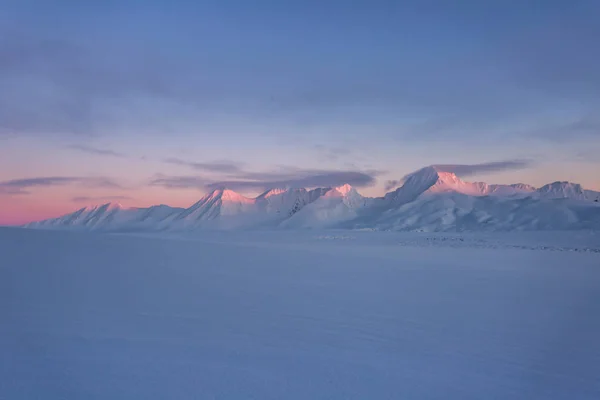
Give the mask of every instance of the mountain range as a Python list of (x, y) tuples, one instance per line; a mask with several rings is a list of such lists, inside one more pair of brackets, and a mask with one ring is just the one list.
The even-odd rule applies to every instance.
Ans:
[(254, 198), (247, 197), (228, 189), (217, 189), (206, 195), (189, 208), (177, 208), (161, 205), (145, 208), (128, 208), (112, 203), (84, 208), (60, 217), (27, 224), (26, 228), (99, 230), (104, 231), (185, 231), (201, 229), (227, 230), (232, 229), (311, 229), (322, 228), (425, 231), (502, 230), (533, 230), (600, 229), (600, 192), (585, 190), (581, 185), (568, 182), (556, 182), (537, 188), (527, 184), (491, 185), (481, 182), (465, 182), (454, 174), (430, 165), (405, 177), (403, 185), (382, 197), (374, 198), (364, 197), (349, 185), (327, 188), (306, 189), (302, 188), (272, 189)]

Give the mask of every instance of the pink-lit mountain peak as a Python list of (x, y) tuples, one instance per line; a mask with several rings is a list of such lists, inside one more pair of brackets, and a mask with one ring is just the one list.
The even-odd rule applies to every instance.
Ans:
[(230, 189), (220, 188), (221, 189), (216, 189), (204, 197), (199, 201), (208, 200), (218, 200), (230, 202), (252, 203), (254, 199), (249, 198), (242, 195)]
[(404, 184), (393, 192), (386, 194), (385, 199), (403, 203), (412, 201), (418, 197), (426, 195), (449, 193), (457, 193), (472, 196), (508, 196), (529, 194), (533, 193), (536, 189), (529, 185), (520, 184), (508, 185), (489, 185), (484, 182), (468, 182), (463, 180), (454, 173), (444, 170), (440, 167), (436, 166), (427, 166), (408, 175), (404, 178)]
[(351, 192), (356, 190), (349, 184), (344, 184), (344, 185), (337, 187), (334, 188), (335, 190), (343, 195), (347, 195)]

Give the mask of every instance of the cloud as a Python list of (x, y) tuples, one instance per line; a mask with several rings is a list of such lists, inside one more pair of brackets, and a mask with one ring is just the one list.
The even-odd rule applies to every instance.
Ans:
[(577, 140), (582, 140), (587, 141), (595, 138), (600, 137), (600, 116), (593, 114), (587, 114), (565, 123), (538, 129), (534, 131), (534, 136), (556, 142), (563, 142)]
[(490, 173), (508, 170), (518, 170), (527, 168), (532, 166), (532, 161), (528, 160), (507, 160), (505, 161), (491, 162), (475, 164), (444, 164), (432, 165), (439, 170), (453, 173), (461, 177), (465, 177), (478, 174)]
[(24, 195), (29, 194), (29, 192), (20, 188), (12, 187), (8, 187), (0, 186), (0, 195)]
[(330, 187), (348, 184), (358, 187), (366, 187), (374, 185), (379, 171), (347, 171), (325, 170), (306, 170), (291, 168), (285, 168), (280, 172), (246, 172), (238, 174), (235, 179), (222, 181), (210, 180), (204, 177), (190, 176), (160, 176), (151, 181), (149, 185), (170, 188), (194, 188), (210, 190), (220, 188), (225, 188), (242, 191), (249, 190), (263, 190), (273, 188), (292, 187), (296, 188), (305, 187)]
[(109, 149), (105, 149), (97, 148), (92, 146), (84, 145), (70, 145), (65, 148), (76, 150), (90, 154), (108, 156), (123, 158), (127, 155)]
[(390, 191), (396, 188), (401, 185), (403, 181), (401, 180), (387, 180), (385, 184), (384, 188), (386, 192)]
[(13, 132), (20, 134), (95, 134), (100, 129), (112, 124), (121, 125), (129, 120), (114, 105), (132, 104), (134, 98), (145, 97), (180, 98), (184, 90), (181, 79), (172, 79), (164, 62), (155, 52), (150, 54), (143, 50), (130, 49), (128, 54), (121, 54), (123, 62), (116, 62), (104, 52), (118, 51), (113, 48), (108, 50), (102, 46), (90, 47), (71, 37), (58, 37), (53, 33), (23, 32), (21, 28), (1, 27), (0, 32), (0, 83), (4, 89), (0, 92), (0, 133)]
[(150, 186), (158, 186), (170, 189), (191, 189), (189, 188), (204, 189), (209, 183), (209, 181), (201, 177), (193, 176), (170, 176), (160, 175), (150, 181)]
[[(511, 29), (513, 34), (498, 38), (500, 42), (496, 49), (499, 59), (511, 62), (508, 66), (517, 81), (526, 87), (534, 88), (546, 94), (559, 94), (563, 96), (575, 96), (581, 98), (600, 100), (600, 52), (592, 50), (594, 41), (600, 34), (600, 27), (597, 22), (597, 16), (600, 11), (600, 3), (593, 1), (578, 1), (576, 6), (555, 8), (535, 24), (533, 29)], [(514, 40), (514, 35), (518, 35), (521, 40)]]
[(575, 155), (575, 159), (579, 161), (589, 162), (594, 163), (600, 163), (600, 149), (595, 149), (591, 148), (593, 149), (589, 149), (578, 151)]
[(185, 166), (192, 168), (196, 170), (202, 170), (211, 172), (224, 173), (230, 174), (231, 173), (237, 173), (241, 172), (240, 166), (235, 163), (225, 161), (215, 162), (209, 162), (205, 163), (188, 161), (177, 158), (168, 158), (163, 161), (166, 163)]
[(331, 147), (319, 144), (313, 146), (312, 145), (313, 149), (317, 151), (318, 159), (321, 161), (337, 161), (342, 157), (350, 155), (353, 152), (349, 149), (340, 147)]
[(36, 187), (47, 187), (69, 185), (78, 185), (86, 187), (109, 188), (122, 188), (120, 185), (111, 179), (103, 177), (37, 177), (33, 178), (17, 179), (0, 182), (0, 193), (5, 194), (27, 194), (29, 193), (28, 189)]
[[(271, 48), (256, 38), (257, 30), (232, 41), (228, 25), (201, 23), (219, 16), (176, 6), (166, 18), (152, 11), (141, 14), (127, 2), (117, 10), (78, 9), (78, 24), (72, 24), (73, 13), (60, 4), (51, 15), (25, 7), (12, 18), (10, 5), (0, 30), (0, 136), (5, 132), (52, 134), (59, 132), (93, 134), (108, 131), (160, 131), (175, 135), (189, 126), (200, 127), (211, 118), (217, 127), (244, 116), (261, 126), (275, 119), (309, 122), (335, 135), (353, 129), (373, 137), (398, 137), (404, 125), (416, 120), (428, 120), (412, 137), (423, 142), (428, 134), (446, 140), (482, 138), (527, 118), (553, 114), (565, 109), (563, 99), (574, 105), (597, 107), (600, 83), (599, 52), (593, 50), (598, 34), (598, 1), (588, 0), (573, 6), (545, 4), (542, 11), (526, 2), (475, 2), (451, 7), (441, 4), (426, 11), (413, 5), (406, 10), (368, 12), (359, 28), (346, 13), (311, 21), (316, 28), (302, 43), (295, 43), (297, 24), (278, 20), (291, 30), (289, 35), (276, 35), (278, 24), (262, 24), (260, 35), (278, 37)], [(342, 33), (323, 43), (319, 34), (323, 21), (336, 26)], [(435, 34), (415, 35), (416, 43), (396, 40), (416, 29), (426, 32), (431, 21), (437, 21)], [(210, 37), (218, 43), (198, 53), (192, 37)], [(252, 13), (231, 9), (242, 24), (250, 22)], [(461, 35), (449, 47), (447, 41), (459, 30)], [(161, 23), (161, 36), (151, 29)], [(130, 27), (131, 17), (135, 17), (137, 30)], [(379, 42), (377, 49), (364, 44)], [(280, 133), (289, 144), (289, 133)], [(509, 134), (518, 137), (518, 128)], [(354, 41), (351, 51), (345, 47)], [(58, 24), (65, 29), (51, 29)]]
[(79, 197), (74, 197), (70, 200), (73, 202), (80, 203), (92, 202), (101, 201), (110, 201), (129, 200), (133, 200), (133, 198), (128, 196), (99, 196), (95, 197), (81, 196), (77, 196)]
[[(283, 174), (276, 179), (273, 179), (273, 174), (265, 174), (264, 179), (248, 180), (238, 180), (215, 182), (207, 185), (207, 188), (215, 189), (218, 188), (228, 188), (234, 190), (263, 190), (271, 188), (294, 187), (294, 188), (325, 187), (332, 187), (347, 184), (358, 187), (366, 187), (374, 185), (376, 181), (375, 177), (367, 173), (355, 171), (298, 171), (298, 173), (287, 175)], [(260, 178), (260, 174), (252, 174), (256, 178)]]

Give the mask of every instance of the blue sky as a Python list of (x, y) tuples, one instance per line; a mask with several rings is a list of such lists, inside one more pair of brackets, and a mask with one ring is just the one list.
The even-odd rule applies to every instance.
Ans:
[[(556, 180), (572, 180), (600, 190), (598, 174), (600, 159), (600, 3), (596, 1), (301, 1), (193, 1), (125, 0), (100, 2), (5, 0), (0, 8), (0, 187), (10, 181), (24, 182), (20, 195), (5, 189), (0, 198), (34, 207), (41, 194), (66, 207), (76, 199), (121, 198), (134, 204), (160, 202), (188, 205), (213, 183), (250, 180), (269, 183), (322, 176), (353, 180), (368, 195), (382, 194), (386, 183), (425, 165), (509, 162), (500, 170), (482, 169), (468, 179), (504, 183), (523, 182), (539, 185)], [(46, 185), (27, 186), (29, 178), (78, 178), (46, 181)], [(114, 188), (95, 184), (103, 178), (116, 182)]]

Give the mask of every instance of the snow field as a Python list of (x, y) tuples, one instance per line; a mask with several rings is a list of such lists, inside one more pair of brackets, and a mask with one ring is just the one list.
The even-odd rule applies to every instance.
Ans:
[[(252, 399), (410, 399), (600, 399), (600, 328), (599, 253), (576, 251), (545, 251), (541, 246), (599, 248), (597, 235), (563, 235), (488, 234), (481, 237), (490, 247), (471, 246), (479, 236), (406, 234), (367, 232), (224, 232), (190, 235), (136, 236), (0, 228), (0, 399), (93, 399)], [(468, 245), (448, 246), (443, 243), (459, 243), (462, 236)], [(515, 243), (527, 245), (529, 249), (507, 247)], [(419, 242), (433, 242), (424, 248)]]

